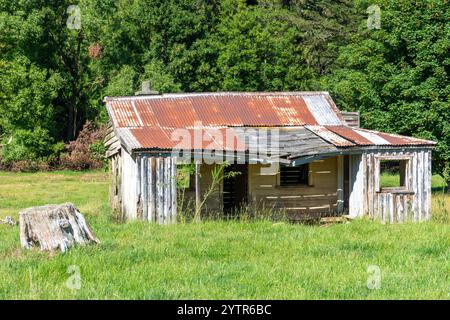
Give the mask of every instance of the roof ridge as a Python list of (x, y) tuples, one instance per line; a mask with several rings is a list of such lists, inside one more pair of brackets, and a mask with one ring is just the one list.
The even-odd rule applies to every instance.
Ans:
[(193, 92), (171, 93), (165, 93), (157, 95), (128, 96), (118, 96), (114, 97), (104, 96), (104, 102), (122, 100), (146, 100), (150, 99), (173, 98), (191, 97), (212, 96), (284, 96), (307, 95), (330, 95), (328, 91), (283, 91), (275, 92), (277, 91), (265, 92), (253, 92), (231, 91), (220, 91), (216, 92)]

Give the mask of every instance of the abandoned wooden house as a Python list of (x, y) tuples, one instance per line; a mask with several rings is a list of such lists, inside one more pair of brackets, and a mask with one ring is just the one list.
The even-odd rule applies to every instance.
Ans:
[[(244, 205), (257, 211), (261, 208), (279, 210), (294, 218), (312, 214), (331, 215), (348, 214), (352, 217), (368, 216), (386, 222), (420, 221), (429, 219), (431, 214), (431, 152), (435, 144), (431, 141), (363, 129), (359, 127), (359, 117), (357, 113), (340, 112), (327, 92), (238, 93), (234, 92), (214, 93), (158, 94), (154, 92), (144, 92), (140, 95), (125, 97), (106, 97), (105, 102), (111, 121), (111, 129), (105, 141), (112, 169), (111, 203), (113, 208), (121, 212), (126, 219), (140, 219), (161, 223), (175, 222), (177, 218), (177, 192), (184, 188), (183, 193), (198, 207), (211, 183), (213, 169), (225, 161), (230, 164), (224, 169), (241, 172), (221, 181), (201, 209), (229, 213)], [(177, 167), (186, 162), (196, 163), (192, 178), (185, 186), (177, 186)], [(394, 186), (384, 186), (380, 176), (385, 168), (397, 168), (398, 180)], [(204, 154), (215, 155), (214, 162)]]

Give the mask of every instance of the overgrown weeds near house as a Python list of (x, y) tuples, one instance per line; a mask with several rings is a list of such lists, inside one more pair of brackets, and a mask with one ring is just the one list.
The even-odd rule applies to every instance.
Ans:
[(437, 192), (432, 195), (432, 217), (433, 221), (444, 224), (450, 224), (450, 193), (438, 192)]

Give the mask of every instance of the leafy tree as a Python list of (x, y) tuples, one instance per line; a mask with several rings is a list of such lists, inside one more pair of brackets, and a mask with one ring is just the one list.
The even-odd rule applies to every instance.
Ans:
[(0, 88), (3, 129), (9, 132), (16, 130), (29, 129), (38, 118), (41, 127), (46, 129), (54, 140), (71, 139), (76, 135), (81, 123), (85, 121), (88, 107), (86, 103), (88, 90), (85, 90), (87, 80), (85, 70), (87, 55), (83, 55), (85, 43), (81, 31), (68, 29), (66, 22), (69, 17), (67, 10), (72, 1), (60, 1), (50, 2), (35, 0), (28, 1), (0, 1), (0, 32), (1, 54), (6, 66), (0, 74), (9, 84)]
[(362, 123), (365, 127), (438, 141), (434, 156), (434, 170), (442, 174), (450, 185), (450, 92), (449, 75), (450, 29), (447, 24), (450, 19), (450, 9), (445, 1), (436, 1), (413, 2), (404, 0), (394, 1), (380, 1), (381, 13), (381, 29), (368, 29), (363, 20), (360, 29), (350, 44), (341, 49), (336, 68), (324, 81), (324, 87), (329, 88), (342, 108), (349, 110), (360, 110), (362, 118)]
[(302, 45), (308, 66), (312, 68), (318, 77), (328, 74), (338, 55), (338, 48), (349, 43), (352, 35), (357, 29), (360, 20), (363, 18), (365, 10), (364, 2), (351, 0), (259, 0), (259, 5), (272, 9), (285, 8), (289, 13), (289, 20), (295, 21), (299, 29)]
[(156, 60), (154, 60), (144, 66), (144, 72), (141, 78), (141, 82), (147, 79), (150, 79), (152, 88), (162, 93), (179, 92), (181, 88), (180, 84), (176, 82), (173, 76), (166, 69), (163, 63)]
[(135, 91), (135, 84), (137, 76), (136, 71), (132, 67), (128, 65), (124, 65), (119, 71), (113, 71), (111, 77), (110, 75), (110, 80), (104, 92), (106, 96), (120, 96), (133, 95)]
[[(150, 80), (154, 89), (163, 92), (236, 90), (249, 91), (329, 89), (344, 109), (361, 111), (364, 126), (438, 141), (434, 159), (435, 168), (450, 182), (449, 99), (449, 10), (446, 1), (434, 0), (421, 2), (381, 0), (380, 4), (382, 16), (381, 30), (368, 30), (363, 16), (369, 4), (366, 0), (207, 0), (59, 0), (50, 2), (41, 0), (0, 0), (0, 138), (5, 145), (3, 157), (9, 161), (46, 157), (60, 148), (58, 142), (74, 140), (87, 120), (106, 120), (107, 116), (102, 101), (104, 96), (130, 95), (139, 90), (142, 80)], [(73, 18), (69, 5), (78, 5), (81, 13), (81, 28), (68, 28), (67, 21)]]
[(221, 22), (217, 27), (217, 32), (210, 37), (209, 45), (217, 51), (217, 60), (216, 65), (218, 77), (216, 81), (221, 90), (244, 91), (287, 90), (307, 89), (311, 87), (310, 82), (313, 77), (313, 70), (307, 65), (301, 39), (302, 32), (286, 10), (274, 10), (258, 6), (250, 7), (237, 5), (235, 12), (222, 18)]

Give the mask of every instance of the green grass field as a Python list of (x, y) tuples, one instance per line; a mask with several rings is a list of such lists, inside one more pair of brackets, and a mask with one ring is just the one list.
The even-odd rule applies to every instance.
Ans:
[[(163, 226), (141, 223), (115, 224), (110, 217), (108, 206), (108, 174), (101, 172), (77, 173), (67, 172), (28, 174), (0, 173), (0, 218), (11, 214), (15, 219), (19, 210), (30, 206), (69, 201), (75, 203), (88, 219), (102, 244), (96, 246), (74, 248), (65, 254), (52, 254), (21, 250), (18, 237), (19, 227), (0, 225), (0, 299), (212, 299), (405, 299), (450, 299), (450, 196), (437, 193), (433, 198), (433, 221), (418, 224), (384, 225), (366, 220), (325, 227), (274, 223), (268, 221), (252, 222), (209, 222)], [(366, 281), (373, 275), (367, 271), (372, 264), (381, 269), (380, 289), (368, 289)], [(65, 282), (76, 283), (78, 273), (79, 269), (80, 289), (69, 289)]]

